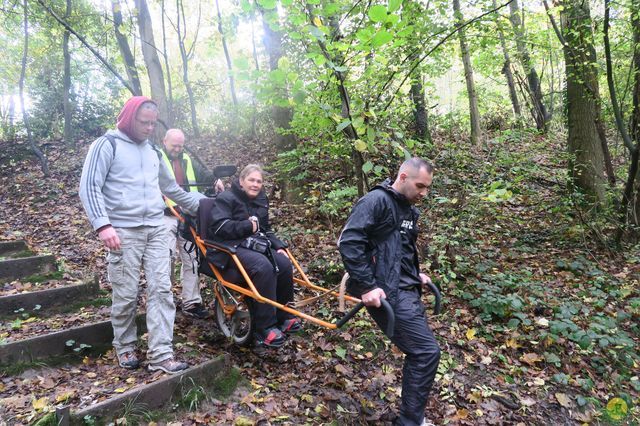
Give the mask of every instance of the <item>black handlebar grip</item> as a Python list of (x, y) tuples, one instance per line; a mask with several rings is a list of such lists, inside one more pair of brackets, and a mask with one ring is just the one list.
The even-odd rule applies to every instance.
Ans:
[[(394, 333), (395, 321), (395, 316), (392, 307), (385, 299), (381, 299), (381, 308), (385, 310), (387, 318), (387, 321), (385, 333), (388, 337), (392, 337)], [(359, 302), (356, 306), (346, 313), (336, 324), (338, 328), (340, 328), (355, 315), (358, 311), (364, 307), (364, 302)]]
[(440, 314), (441, 310), (441, 294), (439, 290), (435, 284), (433, 282), (429, 281), (427, 285), (435, 297), (435, 300), (434, 315), (436, 315)]
[(381, 299), (381, 306), (386, 312), (387, 319), (386, 330), (385, 334), (390, 338), (394, 336), (395, 320), (395, 316), (392, 308), (390, 304), (385, 299)]
[(364, 303), (363, 302), (359, 302), (356, 306), (349, 311), (336, 323), (338, 329), (339, 328), (340, 328), (355, 315), (358, 311), (364, 307)]

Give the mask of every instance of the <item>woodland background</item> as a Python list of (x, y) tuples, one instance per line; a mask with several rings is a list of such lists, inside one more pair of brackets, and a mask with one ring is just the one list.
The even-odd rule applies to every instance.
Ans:
[[(185, 130), (189, 152), (207, 166), (261, 162), (266, 166), (276, 226), (315, 278), (333, 284), (343, 273), (335, 241), (354, 201), (377, 182), (392, 175), (406, 156), (421, 155), (436, 163), (433, 191), (421, 208), (423, 266), (445, 295), (443, 314), (429, 318), (444, 351), (429, 411), (434, 423), (491, 424), (502, 422), (528, 424), (587, 423), (638, 424), (640, 387), (638, 345), (640, 337), (639, 171), (640, 141), (640, 0), (474, 1), (181, 0), (89, 1), (4, 0), (0, 5), (0, 171), (0, 239), (27, 238), (39, 251), (55, 253), (66, 270), (104, 271), (103, 252), (83, 216), (76, 193), (81, 167), (89, 143), (112, 126), (122, 104), (130, 95), (147, 94), (160, 104), (159, 142), (167, 126)], [(379, 423), (398, 397), (401, 360), (364, 316), (351, 331), (333, 335), (311, 328), (308, 340), (283, 356), (294, 365), (280, 370), (245, 353), (236, 359), (241, 373), (250, 378), (243, 396), (190, 407), (176, 417), (185, 421), (227, 421), (240, 414), (249, 421), (350, 424)], [(308, 377), (309, 389), (288, 386), (295, 377)], [(233, 346), (217, 349), (237, 353)]]

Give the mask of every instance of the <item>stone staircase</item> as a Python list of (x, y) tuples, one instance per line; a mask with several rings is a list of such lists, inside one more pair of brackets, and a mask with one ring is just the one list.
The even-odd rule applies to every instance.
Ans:
[[(38, 419), (47, 418), (55, 422), (46, 424), (82, 424), (82, 418), (97, 421), (113, 420), (130, 412), (135, 406), (139, 410), (152, 410), (178, 399), (194, 387), (206, 387), (230, 370), (230, 359), (226, 354), (196, 352), (204, 346), (190, 337), (176, 337), (177, 354), (193, 366), (181, 374), (170, 376), (160, 373), (150, 373), (143, 369), (128, 371), (117, 366), (111, 346), (113, 336), (109, 318), (110, 295), (99, 287), (98, 277), (71, 277), (58, 270), (54, 255), (35, 255), (23, 241), (0, 241), (0, 425), (31, 424)], [(137, 317), (139, 333), (145, 333), (145, 316), (141, 314)]]

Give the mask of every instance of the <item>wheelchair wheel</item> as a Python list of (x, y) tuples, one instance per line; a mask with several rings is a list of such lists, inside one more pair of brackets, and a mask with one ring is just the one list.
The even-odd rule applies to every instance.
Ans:
[(237, 309), (231, 314), (226, 314), (219, 300), (215, 299), (215, 316), (217, 324), (220, 329), (225, 336), (232, 338), (233, 342), (240, 346), (248, 346), (252, 344), (254, 331), (254, 325), (252, 319), (252, 310), (248, 303), (242, 300), (236, 300), (226, 289), (222, 288), (220, 293), (224, 299), (226, 304), (235, 304)]

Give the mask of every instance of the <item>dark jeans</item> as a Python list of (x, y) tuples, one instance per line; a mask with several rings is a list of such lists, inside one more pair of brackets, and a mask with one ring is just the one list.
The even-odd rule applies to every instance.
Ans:
[[(280, 272), (276, 273), (270, 261), (265, 255), (239, 246), (236, 253), (242, 265), (260, 294), (264, 297), (276, 301), (281, 304), (285, 304), (293, 300), (293, 281), (292, 266), (288, 258), (282, 254), (273, 252)], [(255, 302), (254, 319), (257, 331), (262, 333), (266, 330), (279, 324), (292, 317), (289, 313), (280, 310), (269, 304)], [(244, 282), (244, 278), (231, 260), (228, 267), (221, 272), (225, 279), (235, 283)]]
[[(406, 426), (420, 425), (423, 421), (426, 404), (436, 373), (440, 357), (440, 348), (427, 322), (425, 315), (425, 308), (420, 296), (418, 289), (406, 290), (400, 289), (398, 293), (398, 299), (394, 308), (395, 318), (394, 336), (390, 339), (405, 355), (402, 383), (402, 402), (396, 424)], [(368, 308), (371, 315), (379, 326), (384, 330), (386, 323), (386, 317), (384, 309)]]

